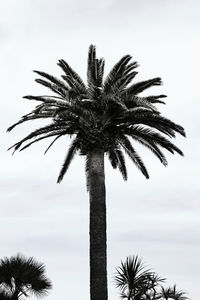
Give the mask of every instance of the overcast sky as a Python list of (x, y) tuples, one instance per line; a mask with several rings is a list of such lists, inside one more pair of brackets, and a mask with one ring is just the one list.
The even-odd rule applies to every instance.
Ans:
[(106, 73), (120, 57), (130, 53), (140, 65), (137, 81), (161, 76), (165, 85), (148, 90), (149, 94), (168, 94), (166, 106), (158, 106), (164, 115), (182, 125), (186, 128), (187, 139), (178, 136), (175, 142), (185, 153), (185, 157), (167, 154), (169, 165), (166, 169), (147, 151), (137, 146), (150, 173), (150, 180), (146, 180), (127, 159), (129, 179), (125, 184), (120, 175), (106, 164), (108, 234), (108, 271), (110, 299), (119, 299), (118, 291), (114, 288), (113, 277), (114, 269), (127, 255), (139, 254), (146, 263), (162, 276), (168, 278), (167, 285), (176, 283), (178, 288), (187, 291), (191, 299), (198, 300), (200, 292), (199, 279), (200, 228), (199, 173), (199, 140), (200, 78), (199, 74), (200, 66), (199, 56), (200, 50), (200, 2), (193, 0), (86, 0), (7, 0), (1, 2), (0, 19), (0, 49), (1, 111), (0, 126), (1, 130), (0, 167), (0, 257), (13, 255), (19, 252), (37, 259), (45, 263), (48, 275), (53, 282), (54, 287), (47, 299), (51, 300), (80, 299), (89, 300), (88, 197), (85, 186), (84, 159), (77, 156), (60, 186), (55, 183), (67, 149), (68, 142), (64, 139), (55, 144), (46, 156), (43, 155), (49, 141), (42, 142), (23, 152), (13, 155), (5, 150), (40, 124), (36, 122), (20, 126), (8, 135), (5, 129), (34, 107), (34, 103), (25, 100), (21, 97), (28, 94), (45, 94), (47, 91), (34, 82), (33, 69), (44, 71), (57, 75), (61, 74), (56, 60), (63, 58), (85, 79), (88, 47), (91, 43), (97, 45), (97, 55), (106, 59)]

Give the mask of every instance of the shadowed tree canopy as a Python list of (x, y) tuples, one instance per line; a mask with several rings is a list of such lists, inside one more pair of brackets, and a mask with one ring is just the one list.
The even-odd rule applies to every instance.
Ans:
[(13, 256), (10, 258), (5, 257), (5, 258), (0, 260), (0, 299), (2, 300), (13, 299), (11, 300), (25, 299), (22, 297), (27, 297), (33, 294), (38, 297), (41, 297), (46, 295), (48, 291), (52, 286), (50, 281), (46, 278), (45, 273), (45, 268), (44, 264), (37, 262), (33, 257), (27, 258), (22, 255), (18, 254), (17, 256)]
[(141, 144), (149, 149), (160, 161), (165, 167), (167, 164), (167, 160), (161, 149), (162, 148), (172, 153), (176, 153), (183, 155), (182, 151), (172, 143), (170, 139), (175, 137), (176, 131), (185, 137), (185, 133), (183, 127), (162, 116), (155, 104), (163, 104), (166, 95), (161, 95), (141, 97), (140, 93), (151, 87), (161, 85), (162, 82), (160, 77), (134, 83), (131, 83), (137, 74), (136, 70), (138, 63), (131, 60), (131, 55), (126, 55), (119, 60), (104, 80), (104, 59), (100, 59), (96, 58), (96, 53), (95, 46), (91, 45), (89, 49), (87, 77), (88, 81), (86, 85), (77, 73), (62, 59), (58, 61), (58, 65), (63, 71), (62, 80), (41, 71), (33, 71), (41, 77), (35, 81), (51, 90), (54, 95), (34, 96), (29, 95), (24, 97), (25, 99), (38, 101), (40, 104), (31, 112), (24, 116), (16, 123), (7, 129), (11, 131), (15, 126), (28, 121), (38, 119), (50, 119), (51, 123), (32, 132), (24, 138), (9, 148), (22, 151), (34, 143), (47, 138), (54, 138), (45, 152), (46, 153), (56, 140), (65, 135), (72, 137), (72, 141), (67, 153), (58, 178), (58, 183), (62, 180), (75, 154), (87, 155), (92, 149), (102, 149), (107, 155), (113, 168), (117, 169), (121, 172), (124, 179), (127, 180), (127, 172), (124, 153), (129, 157), (146, 178), (150, 178), (148, 172), (140, 156), (136, 151), (134, 146), (136, 142)]

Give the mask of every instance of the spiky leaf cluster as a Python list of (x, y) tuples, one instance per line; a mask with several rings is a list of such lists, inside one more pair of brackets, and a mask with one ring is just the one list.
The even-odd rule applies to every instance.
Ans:
[(121, 266), (116, 269), (116, 274), (115, 279), (116, 285), (121, 291), (121, 299), (132, 299), (137, 300), (142, 299), (146, 300), (153, 295), (156, 288), (164, 279), (161, 278), (149, 269), (145, 269), (145, 268), (141, 260), (138, 256), (128, 257), (125, 262), (121, 262)]
[(116, 273), (114, 279), (115, 279), (116, 287), (120, 289), (120, 295), (122, 299), (135, 300), (167, 300), (171, 299), (178, 300), (185, 300), (190, 299), (186, 295), (186, 293), (182, 291), (177, 290), (176, 285), (172, 286), (174, 287), (164, 288), (162, 285), (165, 279), (161, 277), (150, 269), (147, 269), (142, 262), (142, 260), (137, 256), (133, 256), (131, 257), (127, 257), (125, 262), (121, 262), (120, 266), (116, 268)]
[(135, 142), (138, 142), (149, 149), (161, 162), (165, 166), (168, 164), (165, 156), (161, 150), (163, 148), (172, 153), (176, 152), (183, 156), (182, 151), (169, 140), (174, 137), (177, 132), (184, 136), (185, 135), (183, 127), (162, 116), (154, 104), (163, 103), (164, 95), (142, 97), (140, 93), (153, 86), (161, 85), (161, 78), (157, 77), (152, 79), (134, 83), (131, 82), (137, 74), (136, 69), (138, 66), (137, 62), (131, 62), (131, 55), (126, 55), (117, 62), (104, 80), (104, 59), (96, 57), (96, 51), (95, 46), (91, 45), (88, 53), (87, 86), (77, 73), (62, 59), (58, 61), (58, 66), (63, 70), (62, 80), (55, 77), (44, 72), (33, 71), (41, 77), (35, 80), (36, 82), (50, 89), (53, 95), (49, 96), (35, 96), (29, 95), (24, 97), (25, 99), (38, 101), (39, 103), (31, 113), (25, 115), (16, 123), (7, 129), (11, 131), (15, 126), (30, 120), (41, 119), (50, 119), (51, 123), (32, 132), (10, 148), (21, 151), (27, 148), (34, 143), (47, 138), (54, 138), (46, 151), (51, 147), (56, 140), (65, 135), (69, 135), (73, 137), (72, 143), (69, 148), (57, 182), (60, 182), (68, 168), (71, 161), (76, 153), (86, 155), (95, 149), (101, 149), (107, 154), (113, 168), (118, 168), (125, 180), (127, 179), (127, 172), (124, 155), (127, 154), (128, 156), (143, 174), (146, 178), (150, 178), (147, 170), (141, 158), (135, 148)]
[(35, 294), (37, 296), (41, 296), (45, 295), (52, 286), (50, 281), (46, 278), (45, 273), (45, 268), (44, 264), (37, 262), (33, 257), (27, 258), (22, 255), (18, 254), (17, 256), (13, 256), (9, 258), (5, 257), (6, 258), (0, 260), (0, 291), (4, 296), (9, 298), (14, 299), (13, 297), (17, 297), (18, 300), (22, 296), (27, 296), (31, 294)]

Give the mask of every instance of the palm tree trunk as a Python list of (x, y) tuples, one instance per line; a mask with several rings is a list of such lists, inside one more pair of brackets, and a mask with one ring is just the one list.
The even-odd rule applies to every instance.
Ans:
[(90, 294), (91, 300), (107, 300), (107, 266), (106, 243), (106, 205), (105, 200), (106, 196), (105, 187), (104, 160), (104, 150), (95, 150), (91, 151), (88, 155), (89, 173), (89, 180), (90, 206)]

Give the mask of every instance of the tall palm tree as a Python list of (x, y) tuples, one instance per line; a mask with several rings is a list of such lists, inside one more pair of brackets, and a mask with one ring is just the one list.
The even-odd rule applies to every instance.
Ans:
[(126, 262), (121, 262), (121, 266), (116, 268), (116, 274), (114, 278), (115, 279), (116, 287), (120, 289), (121, 293), (120, 295), (122, 299), (133, 300), (171, 300), (169, 299), (178, 300), (188, 300), (189, 298), (185, 296), (187, 294), (182, 291), (178, 291), (175, 284), (173, 287), (166, 288), (162, 286), (162, 283), (165, 282), (165, 279), (160, 277), (160, 276), (151, 270), (146, 268), (142, 262), (142, 261), (137, 255), (132, 257), (127, 257)]
[[(34, 131), (15, 144), (11, 148), (22, 151), (34, 143), (50, 137), (54, 138), (45, 152), (46, 153), (55, 141), (67, 134), (73, 138), (58, 177), (58, 183), (61, 182), (72, 160), (77, 153), (86, 157), (86, 171), (87, 185), (90, 197), (90, 292), (92, 300), (107, 300), (106, 241), (106, 217), (104, 161), (105, 154), (107, 155), (114, 169), (119, 169), (125, 181), (127, 177), (127, 171), (125, 162), (124, 153), (128, 156), (145, 177), (149, 178), (148, 172), (141, 158), (135, 149), (135, 143), (137, 142), (148, 148), (160, 161), (163, 165), (167, 166), (167, 160), (160, 148), (164, 148), (172, 153), (183, 155), (182, 151), (164, 136), (171, 138), (175, 137), (176, 132), (185, 135), (183, 128), (160, 114), (155, 105), (163, 102), (164, 95), (151, 96), (145, 97), (138, 94), (153, 86), (161, 85), (161, 78), (157, 77), (152, 79), (131, 84), (137, 73), (135, 70), (138, 66), (137, 62), (131, 62), (131, 55), (126, 55), (119, 60), (104, 80), (104, 58), (97, 59), (95, 46), (91, 45), (88, 53), (87, 86), (78, 75), (62, 58), (58, 63), (64, 73), (61, 80), (44, 72), (33, 71), (43, 78), (36, 79), (36, 82), (50, 89), (55, 95), (34, 96), (30, 95), (23, 97), (29, 100), (35, 100), (40, 103), (34, 110), (23, 117), (7, 130), (11, 131), (15, 126), (30, 120), (41, 119), (50, 119), (51, 123)], [(130, 143), (130, 138), (134, 143)]]
[(33, 257), (27, 258), (22, 255), (17, 255), (10, 258), (5, 258), (0, 260), (0, 299), (6, 299), (18, 300), (25, 296), (26, 297), (32, 294), (39, 297), (44, 296), (52, 286), (50, 281), (46, 278), (45, 273), (45, 268), (44, 264), (37, 262)]

